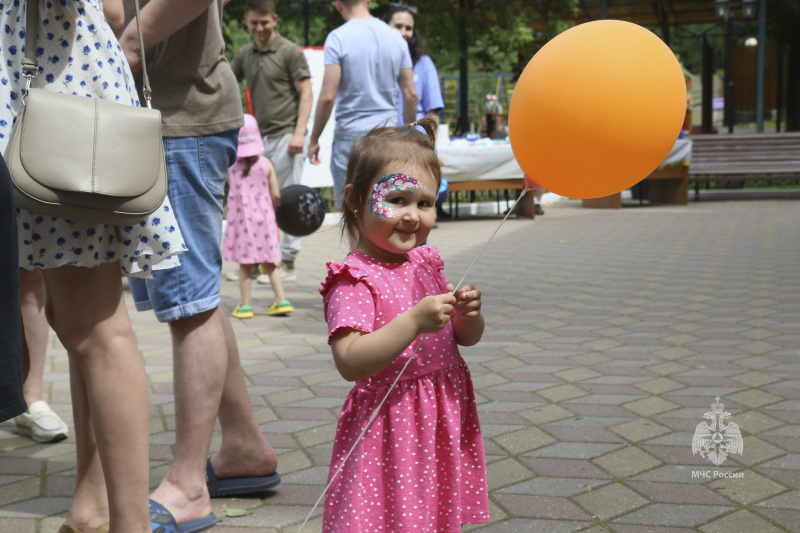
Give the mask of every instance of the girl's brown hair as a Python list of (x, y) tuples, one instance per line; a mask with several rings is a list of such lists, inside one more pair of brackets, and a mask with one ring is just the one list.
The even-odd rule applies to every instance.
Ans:
[(258, 157), (256, 156), (250, 156), (252, 157), (248, 157), (244, 158), (245, 164), (243, 171), (243, 176), (248, 176), (251, 169), (254, 164), (258, 161)]
[[(425, 117), (412, 124), (396, 127), (378, 126), (356, 141), (350, 153), (346, 176), (346, 185), (353, 185), (349, 192), (345, 195), (342, 207), (342, 232), (356, 241), (358, 237), (358, 224), (354, 211), (365, 206), (370, 195), (372, 183), (392, 163), (402, 164), (410, 162), (430, 170), (437, 182), (437, 189), (441, 180), (441, 170), (438, 157), (435, 151), (437, 124), (434, 119)], [(418, 131), (417, 126), (423, 129), (425, 133)], [(403, 168), (398, 168), (396, 172), (402, 172)]]

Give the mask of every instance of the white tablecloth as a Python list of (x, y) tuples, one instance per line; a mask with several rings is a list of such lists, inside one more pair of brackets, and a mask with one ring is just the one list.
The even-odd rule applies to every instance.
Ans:
[[(462, 140), (454, 140), (448, 143), (440, 143), (437, 147), (437, 151), (443, 163), (442, 172), (449, 182), (455, 182), (478, 179), (482, 180), (522, 178), (523, 173), (515, 159), (509, 142), (481, 139), (473, 142)], [(662, 168), (668, 165), (685, 164), (691, 160), (692, 143), (691, 139), (678, 139), (668, 155), (658, 168)]]
[(437, 146), (437, 152), (443, 162), (442, 172), (448, 181), (455, 182), (478, 179), (485, 180), (522, 178), (523, 173), (513, 155), (510, 143), (506, 141), (494, 141), (486, 139), (482, 139), (473, 142), (462, 140), (454, 140), (447, 144), (441, 143)]
[(692, 140), (684, 138), (685, 139), (678, 139), (668, 155), (658, 168), (663, 168), (666, 166), (672, 166), (680, 164), (687, 164), (691, 161), (692, 145)]

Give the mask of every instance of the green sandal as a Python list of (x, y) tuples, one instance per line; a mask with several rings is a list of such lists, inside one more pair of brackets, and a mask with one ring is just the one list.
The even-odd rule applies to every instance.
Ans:
[(252, 306), (240, 304), (239, 303), (232, 313), (232, 316), (236, 318), (243, 319), (252, 318), (254, 315), (252, 308)]
[(284, 300), (280, 302), (276, 301), (272, 303), (268, 309), (267, 314), (271, 316), (285, 315), (294, 311), (294, 308), (289, 300)]

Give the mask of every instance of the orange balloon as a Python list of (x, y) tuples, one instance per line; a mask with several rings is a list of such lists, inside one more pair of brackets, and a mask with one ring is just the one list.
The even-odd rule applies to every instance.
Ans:
[(619, 20), (603, 20), (582, 24), (564, 32), (550, 41), (531, 59), (517, 82), (510, 105), (508, 123), (510, 140), (515, 157), (522, 170), (545, 189), (560, 195), (575, 198), (595, 198), (611, 195), (633, 186), (658, 167), (670, 151), (678, 137), (685, 117), (686, 87), (682, 69), (674, 54), (659, 37), (641, 26)]

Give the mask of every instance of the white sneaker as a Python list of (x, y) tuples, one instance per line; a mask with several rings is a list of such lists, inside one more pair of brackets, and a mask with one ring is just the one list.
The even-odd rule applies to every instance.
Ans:
[(259, 274), (256, 278), (257, 283), (262, 284), (271, 284), (270, 279), (266, 269), (263, 264), (259, 264), (257, 270)]
[(15, 418), (15, 422), (19, 433), (30, 436), (34, 441), (42, 443), (56, 442), (67, 438), (68, 434), (68, 426), (64, 422), (50, 407), (46, 402), (40, 400), (30, 405), (28, 412), (22, 414)]
[(280, 272), (282, 281), (297, 281), (297, 276), (295, 271), (294, 262), (282, 262), (280, 266)]
[[(227, 281), (236, 282), (239, 280), (239, 276), (238, 271), (234, 272), (228, 272), (223, 275)], [(251, 272), (251, 279), (256, 279), (258, 271), (256, 268), (253, 268)]]

